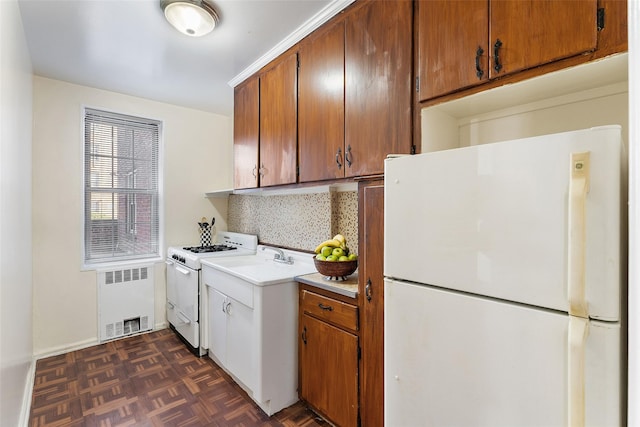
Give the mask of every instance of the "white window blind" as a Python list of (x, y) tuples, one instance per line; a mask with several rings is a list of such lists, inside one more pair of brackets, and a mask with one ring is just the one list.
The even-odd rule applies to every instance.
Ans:
[(159, 136), (160, 122), (152, 120), (86, 108), (84, 120), (84, 252), (85, 264), (89, 264), (155, 257), (160, 255), (159, 250)]

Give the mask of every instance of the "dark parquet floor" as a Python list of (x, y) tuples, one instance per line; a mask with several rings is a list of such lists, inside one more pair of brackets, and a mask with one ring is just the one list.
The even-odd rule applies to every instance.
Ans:
[(236, 426), (241, 427), (264, 426), (299, 426), (308, 427), (329, 425), (299, 402), (269, 418), (227, 374), (208, 357), (199, 358), (190, 353), (172, 331), (166, 329), (114, 341), (61, 355), (38, 360), (36, 368), (30, 420), (30, 426), (68, 426), (79, 427), (108, 426), (181, 426)]

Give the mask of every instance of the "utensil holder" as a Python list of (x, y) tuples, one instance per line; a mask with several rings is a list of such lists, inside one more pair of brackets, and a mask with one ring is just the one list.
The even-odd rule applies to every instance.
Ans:
[(201, 225), (200, 232), (200, 246), (210, 246), (211, 244), (211, 230), (208, 224), (206, 225)]

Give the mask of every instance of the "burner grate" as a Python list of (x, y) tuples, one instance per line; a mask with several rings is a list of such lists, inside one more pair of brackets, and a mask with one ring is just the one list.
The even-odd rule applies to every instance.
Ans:
[(220, 244), (204, 246), (185, 247), (182, 249), (195, 253), (202, 253), (219, 252), (223, 251), (236, 250), (237, 248), (232, 246)]

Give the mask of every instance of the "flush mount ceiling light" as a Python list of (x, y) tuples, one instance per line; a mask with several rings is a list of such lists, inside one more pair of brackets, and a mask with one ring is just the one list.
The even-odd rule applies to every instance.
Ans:
[(212, 31), (219, 21), (219, 17), (213, 7), (204, 0), (161, 0), (160, 3), (166, 18), (172, 26), (182, 33), (190, 36), (199, 37), (207, 34)]

